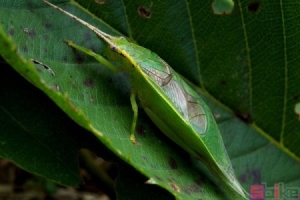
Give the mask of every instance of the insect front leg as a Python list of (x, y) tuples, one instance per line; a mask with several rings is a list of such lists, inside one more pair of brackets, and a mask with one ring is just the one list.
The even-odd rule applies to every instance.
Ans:
[(136, 101), (136, 90), (133, 88), (132, 87), (130, 98), (131, 103), (133, 112), (134, 114), (132, 123), (130, 139), (133, 143), (138, 144), (136, 141), (135, 137), (134, 133), (135, 134), (136, 125), (138, 113), (138, 107)]
[(123, 71), (121, 69), (117, 67), (112, 64), (106, 59), (102, 56), (93, 52), (93, 51), (84, 47), (80, 46), (79, 46), (75, 44), (71, 41), (66, 41), (68, 40), (64, 41), (70, 46), (73, 48), (95, 58), (98, 61), (106, 67), (115, 72)]

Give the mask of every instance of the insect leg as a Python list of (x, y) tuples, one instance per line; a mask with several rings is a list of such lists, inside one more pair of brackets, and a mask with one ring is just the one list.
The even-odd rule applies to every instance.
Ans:
[(132, 124), (130, 139), (133, 143), (138, 144), (136, 141), (134, 133), (135, 133), (137, 119), (138, 113), (138, 108), (135, 97), (136, 97), (136, 92), (134, 88), (131, 91), (130, 99), (132, 107), (132, 109), (134, 114)]
[(117, 67), (112, 64), (102, 56), (93, 52), (93, 51), (84, 47), (80, 46), (77, 45), (70, 41), (65, 41), (68, 45), (88, 55), (93, 57), (102, 64), (106, 67), (115, 72), (122, 71), (121, 69)]

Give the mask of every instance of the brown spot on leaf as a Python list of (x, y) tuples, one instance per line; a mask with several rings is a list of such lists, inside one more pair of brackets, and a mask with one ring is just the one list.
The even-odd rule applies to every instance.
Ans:
[(174, 191), (180, 192), (180, 188), (176, 185), (172, 183), (170, 183), (170, 185)]
[(81, 63), (84, 61), (83, 56), (81, 53), (74, 50), (76, 63), (80, 64)]
[(259, 10), (260, 6), (260, 2), (256, 0), (254, 1), (250, 3), (249, 3), (247, 7), (249, 12), (251, 13), (255, 13)]
[(84, 33), (84, 39), (88, 41), (89, 40), (91, 40), (91, 36), (90, 33)]
[(194, 180), (197, 185), (201, 186), (203, 183), (201, 176), (200, 178)]
[(244, 173), (239, 176), (238, 179), (241, 183), (247, 183), (256, 184), (261, 183), (261, 174), (260, 170), (256, 169), (246, 169)]
[(25, 46), (22, 46), (22, 51), (26, 53), (28, 52), (28, 48), (25, 44)]
[(31, 30), (27, 28), (21, 27), (24, 33), (25, 32), (30, 38), (34, 38), (36, 35), (35, 30), (31, 29), (33, 30)]
[(138, 12), (140, 16), (147, 19), (151, 18), (151, 10), (149, 9), (144, 8), (146, 7), (140, 6), (138, 8)]
[(48, 30), (52, 28), (52, 24), (51, 23), (47, 23), (43, 26), (46, 27), (44, 28)]
[(145, 128), (141, 125), (138, 125), (136, 129), (138, 134), (141, 136), (144, 136), (145, 138), (146, 132)]
[(247, 113), (237, 112), (235, 113), (238, 118), (247, 123), (251, 124), (253, 121), (251, 114)]
[(170, 169), (177, 169), (178, 167), (177, 162), (171, 157), (170, 156), (168, 162), (170, 167), (172, 168)]
[(300, 101), (300, 94), (297, 94), (293, 97), (295, 101)]
[(13, 36), (14, 34), (14, 29), (10, 28), (9, 31), (9, 35)]
[(94, 83), (92, 79), (88, 79), (84, 80), (84, 85), (88, 87), (93, 88), (94, 87)]
[(221, 80), (220, 83), (222, 85), (226, 85), (227, 83), (227, 81), (225, 80)]

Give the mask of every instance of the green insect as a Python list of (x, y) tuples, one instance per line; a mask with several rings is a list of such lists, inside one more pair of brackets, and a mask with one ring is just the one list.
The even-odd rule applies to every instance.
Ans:
[(129, 75), (132, 87), (130, 99), (134, 114), (130, 138), (133, 143), (137, 143), (134, 135), (138, 113), (138, 107), (136, 101), (136, 96), (138, 96), (141, 105), (151, 119), (163, 133), (189, 153), (195, 158), (204, 162), (211, 171), (228, 191), (235, 196), (238, 194), (244, 198), (246, 195), (236, 178), (233, 170), (216, 123), (212, 114), (209, 108), (201, 98), (169, 65), (156, 54), (145, 48), (128, 41), (123, 37), (114, 37), (103, 32), (91, 25), (45, 0), (42, 1), (59, 10), (79, 22), (93, 31), (110, 46), (111, 54), (110, 59), (117, 60), (121, 63), (121, 67), (116, 67), (103, 57), (85, 48), (68, 41), (68, 45), (93, 57), (105, 66), (114, 71), (125, 71)]

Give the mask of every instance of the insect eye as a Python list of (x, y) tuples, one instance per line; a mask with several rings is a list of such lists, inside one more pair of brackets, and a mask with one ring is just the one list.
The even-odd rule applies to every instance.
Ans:
[(117, 50), (119, 49), (115, 46), (111, 46), (110, 49), (115, 52), (119, 51)]

